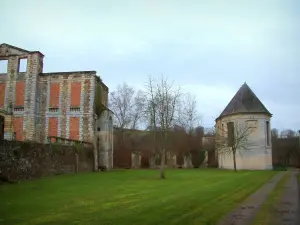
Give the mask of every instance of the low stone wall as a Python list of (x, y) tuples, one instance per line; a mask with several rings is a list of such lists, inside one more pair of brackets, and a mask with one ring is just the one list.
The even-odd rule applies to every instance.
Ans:
[(6, 181), (16, 181), (24, 179), (30, 179), (39, 178), (45, 176), (56, 175), (76, 172), (76, 162), (78, 162), (78, 172), (86, 172), (93, 171), (93, 147), (82, 147), (78, 156), (78, 160), (76, 159), (75, 148), (71, 146), (48, 144), (43, 144), (31, 142), (3, 141), (0, 145), (0, 179)]

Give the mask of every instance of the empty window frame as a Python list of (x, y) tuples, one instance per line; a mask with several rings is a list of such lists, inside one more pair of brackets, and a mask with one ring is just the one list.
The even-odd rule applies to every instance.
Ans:
[(27, 70), (27, 58), (22, 58), (20, 59), (19, 60), (19, 65), (18, 72), (26, 72)]
[(0, 60), (0, 74), (3, 73), (7, 73), (8, 69), (8, 60)]
[(266, 121), (266, 143), (268, 147), (270, 144), (270, 133), (269, 135), (270, 131), (270, 125), (269, 121)]

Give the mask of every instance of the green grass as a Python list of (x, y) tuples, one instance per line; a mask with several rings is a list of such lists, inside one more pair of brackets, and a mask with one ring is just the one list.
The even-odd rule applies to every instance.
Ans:
[(279, 201), (283, 194), (285, 185), (290, 175), (291, 174), (287, 173), (283, 175), (283, 176), (280, 180), (276, 185), (272, 192), (269, 193), (267, 199), (263, 204), (260, 211), (259, 212), (253, 222), (252, 225), (264, 225), (271, 224), (273, 215), (274, 213), (274, 207), (278, 201)]
[(145, 225), (154, 224), (195, 224), (199, 225), (214, 224), (217, 220), (235, 207), (243, 200), (273, 176), (276, 171), (241, 171), (237, 172), (205, 169), (196, 169), (192, 170), (166, 170), (167, 180), (158, 179), (158, 170), (122, 170), (103, 173), (96, 173), (56, 176), (33, 181), (27, 181), (17, 184), (0, 186), (0, 224), (10, 225), (15, 224), (23, 224), (30, 225), (37, 224), (44, 225), (49, 224), (62, 225), (71, 224), (94, 225), (127, 225), (141, 224)]

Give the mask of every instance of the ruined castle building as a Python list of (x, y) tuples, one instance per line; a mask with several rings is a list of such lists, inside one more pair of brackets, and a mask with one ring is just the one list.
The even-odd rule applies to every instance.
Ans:
[(5, 139), (15, 139), (20, 141), (29, 140), (40, 142), (46, 142), (48, 136), (55, 136), (70, 139), (91, 142), (96, 139), (106, 149), (99, 148), (99, 152), (103, 150), (110, 158), (108, 152), (112, 150), (112, 145), (109, 141), (112, 136), (112, 112), (107, 108), (108, 96), (108, 88), (96, 74), (96, 71), (84, 71), (43, 73), (43, 61), (44, 55), (38, 51), (30, 51), (6, 44), (0, 44), (0, 114), (5, 117), (4, 136)]
[[(257, 97), (246, 83), (244, 83), (232, 99), (224, 110), (216, 120), (216, 128), (217, 136), (221, 137), (228, 137), (228, 135), (233, 135), (233, 140), (237, 142), (242, 140), (242, 143), (234, 145), (239, 147), (236, 153), (236, 163), (237, 169), (262, 170), (267, 170), (272, 169), (272, 157), (271, 134), (270, 122), (272, 115)], [(221, 140), (221, 145), (216, 144), (217, 150), (217, 154), (219, 166), (220, 168), (233, 169), (234, 167), (232, 154), (228, 154)], [(246, 131), (245, 135), (241, 134)]]

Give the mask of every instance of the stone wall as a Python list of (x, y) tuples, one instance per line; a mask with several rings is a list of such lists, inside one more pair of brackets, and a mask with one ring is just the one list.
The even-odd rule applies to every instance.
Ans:
[[(45, 141), (45, 138), (50, 135), (49, 132), (57, 132), (54, 136), (58, 136), (63, 138), (67, 138), (92, 142), (94, 130), (94, 103), (95, 81), (96, 71), (83, 71), (81, 72), (43, 73), (39, 79), (40, 86), (43, 86), (47, 88), (41, 88), (44, 101), (43, 102), (41, 111), (43, 116), (42, 126), (45, 127), (42, 141)], [(54, 131), (51, 130), (51, 118), (57, 118), (58, 129)], [(59, 99), (52, 99), (57, 98)]]
[[(33, 140), (39, 132), (36, 132), (36, 107), (38, 107), (36, 100), (38, 94), (38, 87), (37, 80), (39, 75), (43, 69), (43, 55), (39, 52), (32, 52), (12, 46), (3, 43), (0, 47), (0, 60), (7, 60), (7, 73), (1, 74), (0, 78), (1, 88), (1, 108), (4, 110), (13, 112), (14, 116), (12, 123), (16, 128), (17, 137), (20, 137), (20, 140), (26, 139)], [(26, 72), (20, 71), (20, 60), (27, 60)], [(6, 129), (5, 134), (5, 139), (12, 139), (12, 131)]]
[[(13, 181), (38, 178), (45, 176), (56, 175), (76, 172), (76, 156), (74, 147), (70, 146), (56, 145), (47, 145), (38, 143), (30, 142), (4, 141), (0, 146), (0, 177)], [(93, 147), (83, 147), (78, 155), (78, 172), (93, 172)]]
[[(33, 140), (39, 142), (45, 142), (48, 135), (80, 140), (89, 142), (93, 142), (95, 125), (95, 85), (100, 81), (102, 88), (102, 96), (101, 103), (107, 108), (108, 96), (108, 88), (96, 75), (96, 71), (79, 71), (65, 72), (43, 73), (43, 54), (36, 51), (30, 51), (6, 44), (0, 44), (0, 60), (7, 60), (7, 71), (0, 75), (0, 109), (7, 111), (12, 107), (10, 110), (13, 116), (9, 129), (5, 126), (5, 139), (12, 139), (12, 133), (16, 133), (17, 140)], [(20, 70), (20, 60), (26, 59), (27, 66), (25, 72)]]
[(99, 166), (104, 166), (108, 169), (112, 169), (113, 167), (113, 162), (114, 148), (113, 143), (114, 139), (113, 134), (113, 121), (112, 119), (113, 115), (111, 111), (109, 110), (104, 110), (101, 114), (97, 121), (97, 144), (99, 159), (98, 157), (98, 162)]
[[(109, 89), (96, 74), (96, 71), (79, 71), (65, 72), (43, 73), (43, 54), (36, 51), (29, 51), (13, 46), (6, 44), (0, 44), (0, 60), (7, 60), (7, 71), (0, 75), (0, 115), (5, 117), (5, 139), (22, 141), (24, 140), (45, 143), (48, 136), (52, 136), (75, 140), (79, 140), (92, 143), (98, 148), (98, 159), (95, 158), (95, 168), (97, 168), (96, 161), (101, 166), (106, 166), (108, 169), (113, 167), (113, 156), (112, 119), (113, 115), (111, 111), (107, 109)], [(97, 83), (100, 83), (102, 92), (100, 100), (102, 105), (105, 110), (100, 116), (96, 110), (97, 102), (99, 96), (95, 96)], [(25, 72), (20, 70), (21, 60), (25, 60), (27, 66)], [(100, 142), (96, 145), (96, 140)]]

